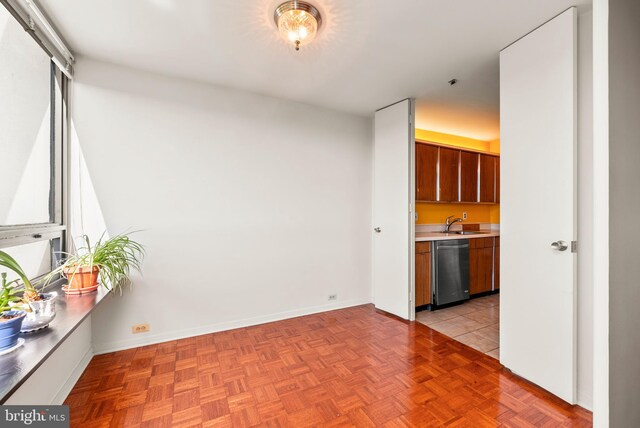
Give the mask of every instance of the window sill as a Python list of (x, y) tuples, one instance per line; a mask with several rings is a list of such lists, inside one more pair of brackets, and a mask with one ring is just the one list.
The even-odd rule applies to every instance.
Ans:
[(0, 356), (0, 404), (4, 403), (74, 331), (101, 302), (110, 292), (101, 286), (96, 292), (75, 296), (67, 296), (61, 289), (62, 283), (58, 284), (47, 288), (47, 292), (55, 291), (59, 294), (56, 300), (56, 317), (47, 328), (31, 333), (22, 333), (20, 337), (25, 339), (24, 345), (11, 353)]

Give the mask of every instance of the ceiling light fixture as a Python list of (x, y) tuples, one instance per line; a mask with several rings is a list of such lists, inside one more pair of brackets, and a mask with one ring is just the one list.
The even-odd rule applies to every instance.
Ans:
[(316, 34), (322, 23), (322, 19), (319, 10), (312, 5), (304, 1), (291, 0), (283, 3), (278, 6), (274, 13), (274, 20), (281, 35), (287, 40), (294, 44), (296, 51), (300, 50), (300, 46), (308, 44), (315, 38)]

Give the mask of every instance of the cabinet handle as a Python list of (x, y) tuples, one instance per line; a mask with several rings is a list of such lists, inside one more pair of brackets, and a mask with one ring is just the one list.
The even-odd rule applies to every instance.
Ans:
[(381, 233), (382, 229), (380, 227), (376, 227), (375, 229), (374, 227), (374, 231), (377, 233)]

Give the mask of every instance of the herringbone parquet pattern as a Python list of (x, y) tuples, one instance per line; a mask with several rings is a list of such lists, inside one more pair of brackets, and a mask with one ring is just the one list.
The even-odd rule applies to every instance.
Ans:
[(367, 426), (534, 427), (591, 426), (591, 414), (586, 410), (568, 405), (550, 394), (510, 374), (496, 360), (417, 323), (407, 323), (381, 313), (368, 305), (346, 309), (96, 356), (65, 401), (70, 406), (72, 427), (118, 427), (122, 426), (175, 427), (324, 426), (328, 427)]

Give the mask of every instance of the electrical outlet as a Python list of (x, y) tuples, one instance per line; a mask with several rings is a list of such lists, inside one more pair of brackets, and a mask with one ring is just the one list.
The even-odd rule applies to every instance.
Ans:
[(328, 300), (331, 301), (336, 301), (338, 296), (336, 295), (338, 294), (332, 294), (328, 296)]
[(150, 326), (148, 323), (145, 323), (141, 324), (137, 324), (132, 326), (132, 334), (136, 334), (140, 333), (149, 332), (150, 330)]
[(467, 212), (463, 212), (463, 218), (462, 216), (463, 220), (465, 220), (467, 219)]

